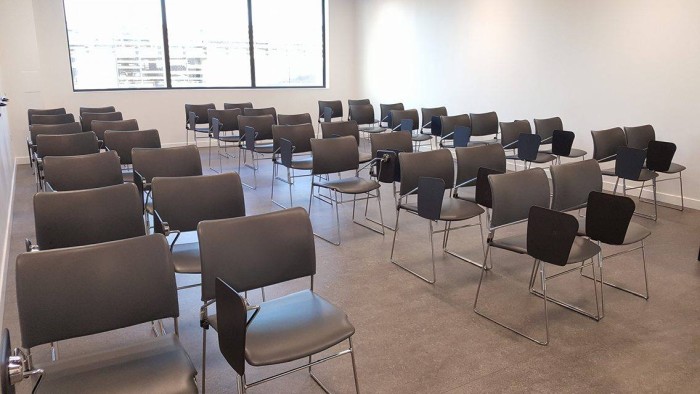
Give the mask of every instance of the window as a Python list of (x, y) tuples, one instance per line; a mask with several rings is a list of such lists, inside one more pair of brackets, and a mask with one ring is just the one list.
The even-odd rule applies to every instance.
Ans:
[(325, 0), (64, 0), (66, 23), (74, 90), (188, 88), (325, 87)]

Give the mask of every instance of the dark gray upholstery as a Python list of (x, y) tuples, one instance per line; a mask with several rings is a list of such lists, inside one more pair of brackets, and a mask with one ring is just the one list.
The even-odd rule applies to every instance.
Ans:
[(452, 156), (449, 150), (442, 149), (424, 152), (406, 153), (399, 153), (399, 160), (401, 172), (400, 194), (405, 195), (418, 187), (418, 182), (420, 177), (430, 177), (442, 179), (445, 183), (445, 188), (450, 190), (454, 185), (454, 164)]
[(27, 110), (28, 118), (28, 125), (32, 126), (32, 116), (35, 115), (61, 115), (66, 114), (66, 112), (65, 108), (54, 108), (50, 109), (29, 109)]
[(243, 130), (247, 127), (252, 127), (257, 134), (256, 136), (256, 140), (268, 140), (272, 139), (272, 125), (277, 124), (276, 117), (269, 114), (257, 116), (249, 115), (242, 115), (238, 117), (238, 122), (240, 130)]
[(72, 156), (48, 156), (44, 158), (44, 181), (49, 184), (53, 190), (60, 191), (81, 190), (123, 184), (123, 177), (119, 158), (116, 152), (109, 151), (91, 154)]
[(343, 110), (342, 101), (338, 100), (332, 100), (328, 101), (320, 100), (318, 101), (319, 111), (318, 119), (323, 119), (324, 115), (324, 110), (326, 107), (330, 107), (332, 111), (331, 118), (343, 118)]
[(209, 124), (208, 111), (210, 109), (216, 109), (215, 104), (211, 103), (206, 104), (185, 104), (185, 122), (189, 126), (189, 116), (190, 112), (194, 112), (196, 117), (195, 120), (196, 124)]
[(121, 164), (127, 165), (132, 164), (132, 149), (137, 148), (160, 148), (161, 146), (158, 130), (154, 129), (147, 130), (125, 131), (117, 131), (109, 130), (105, 132), (104, 139), (104, 144), (107, 149), (117, 152), (119, 156)]
[(617, 127), (615, 128), (600, 130), (595, 130), (591, 131), (594, 146), (593, 159), (602, 162), (610, 161), (615, 159), (617, 148), (626, 146), (627, 145), (625, 134), (622, 128)]
[(83, 131), (92, 131), (92, 122), (96, 120), (101, 121), (120, 121), (124, 119), (121, 112), (94, 113), (88, 113), (82, 113), (80, 117), (81, 119), (81, 124)]
[(146, 182), (151, 183), (153, 177), (170, 177), (202, 175), (201, 161), (197, 147), (193, 145), (188, 146), (167, 148), (133, 148), (132, 153), (133, 167), (135, 172), (137, 172), (144, 177)]
[(502, 146), (498, 144), (489, 144), (470, 147), (463, 147), (455, 149), (457, 161), (457, 171), (456, 184), (460, 185), (468, 181), (474, 180), (463, 186), (474, 186), (476, 183), (476, 178), (478, 173), (478, 169), (482, 167), (502, 172), (506, 172), (506, 159), (504, 150)]
[(94, 189), (59, 192), (39, 192), (34, 197), (34, 213), (37, 244), (40, 250), (45, 250), (94, 244), (146, 235), (144, 226), (141, 201), (136, 186), (132, 184), (121, 184)]
[(120, 131), (132, 131), (139, 130), (138, 123), (136, 119), (129, 119), (125, 120), (118, 120), (114, 121), (104, 120), (93, 120), (91, 126), (92, 130), (96, 135), (99, 140), (104, 140), (104, 135), (105, 131), (109, 130)]
[(391, 110), (401, 110), (405, 109), (403, 103), (395, 103), (393, 104), (380, 104), (380, 122), (384, 123), (389, 121), (388, 120), (389, 114)]
[(23, 348), (29, 348), (48, 343), (107, 331), (165, 318), (175, 318), (179, 314), (175, 280), (167, 242), (161, 234), (152, 235), (92, 245), (19, 254), (17, 261), (16, 271), (17, 291), (17, 302)]
[(37, 124), (60, 124), (71, 123), (75, 122), (75, 118), (73, 114), (69, 113), (65, 114), (45, 115), (31, 115), (31, 120), (30, 124), (34, 125)]
[(278, 125), (299, 125), (313, 122), (309, 113), (302, 113), (300, 114), (292, 114), (288, 115), (284, 114), (278, 114)]
[[(275, 124), (277, 124), (277, 113), (275, 107), (269, 107), (265, 108), (243, 108), (243, 116), (263, 116), (268, 115), (272, 116), (273, 122)], [(239, 126), (242, 128), (244, 126)]]
[(420, 127), (421, 129), (426, 128), (431, 128), (431, 121), (433, 116), (447, 116), (447, 111), (446, 107), (437, 107), (433, 108), (421, 108), (421, 122)]
[(527, 134), (531, 134), (532, 132), (531, 126), (528, 120), (516, 120), (512, 122), (499, 122), (501, 133), (501, 145), (506, 149), (516, 149), (518, 146), (517, 142), (520, 134), (524, 133)]
[(314, 240), (310, 221), (305, 209), (297, 207), (281, 211), (252, 216), (201, 222), (197, 228), (202, 264), (202, 302), (212, 300), (215, 296), (215, 281), (217, 277), (229, 284), (237, 291), (242, 292), (316, 274), (316, 262)]
[(626, 137), (627, 147), (638, 149), (646, 150), (650, 142), (655, 140), (655, 131), (652, 125), (646, 125), (631, 127), (624, 127), (625, 135)]
[(492, 193), (492, 212), (490, 225), (491, 229), (525, 220), (528, 218), (530, 207), (535, 206), (547, 208), (550, 202), (549, 187), (549, 181), (543, 169), (535, 168), (518, 172), (502, 174), (489, 175), (489, 182)]
[[(368, 104), (356, 104), (350, 105), (349, 110), (349, 120), (356, 121), (360, 125), (372, 125), (378, 122), (375, 116), (374, 108), (371, 104), (367, 103)], [(372, 128), (367, 130), (369, 132), (380, 132), (386, 130), (382, 128)]]
[(63, 134), (73, 134), (82, 132), (81, 126), (79, 122), (71, 122), (73, 123), (53, 124), (34, 124), (29, 127), (30, 131), (30, 139), (31, 143), (36, 144), (36, 136), (42, 134), (58, 135)]
[(93, 132), (79, 132), (81, 133), (57, 135), (41, 134), (36, 136), (37, 152), (37, 157), (42, 158), (48, 156), (70, 156), (90, 154), (99, 152), (99, 146), (97, 138)]
[(442, 130), (442, 136), (446, 136), (448, 134), (453, 133), (457, 126), (463, 126), (471, 128), (471, 121), (468, 114), (461, 114), (460, 115), (446, 116), (441, 116), (440, 118)]
[(211, 109), (208, 110), (208, 116), (209, 128), (212, 129), (213, 127), (212, 119), (219, 119), (220, 125), (219, 131), (235, 131), (239, 130), (238, 116), (242, 115), (242, 110), (238, 108), (232, 108), (223, 110)]
[(303, 123), (305, 124), (293, 125), (272, 125), (273, 145), (275, 152), (279, 147), (279, 142), (280, 138), (284, 138), (292, 142), (294, 149), (294, 153), (298, 153), (311, 152), (311, 145), (310, 140), (315, 137), (315, 132), (311, 123)]
[(253, 108), (253, 104), (250, 102), (246, 102), (244, 103), (224, 103), (224, 109), (239, 109), (242, 111), (246, 108)]
[(359, 130), (358, 123), (354, 119), (349, 121), (335, 122), (322, 122), (321, 127), (322, 138), (326, 139), (331, 138), (347, 136), (353, 136), (359, 146)]
[(471, 126), (472, 130), (472, 136), (479, 136), (496, 135), (498, 132), (498, 118), (496, 112), (490, 112), (486, 113), (470, 113)]
[(371, 104), (370, 100), (368, 99), (348, 99), (348, 105), (349, 107), (355, 105), (362, 105)]
[(359, 166), (359, 154), (355, 138), (348, 136), (325, 139), (312, 139), (311, 143), (314, 160), (313, 159), (313, 175), (336, 173), (351, 170), (357, 170)]
[(412, 130), (418, 130), (420, 127), (418, 111), (415, 109), (410, 109), (406, 110), (390, 110), (391, 118), (391, 122), (389, 126), (392, 130), (398, 130), (401, 125), (401, 120), (408, 119), (412, 120), (413, 126)]
[(585, 207), (591, 191), (602, 192), (602, 176), (600, 166), (596, 160), (590, 159), (584, 161), (576, 162), (560, 165), (551, 166), (550, 170), (552, 181), (552, 189), (553, 195), (551, 209), (558, 211), (566, 211)]
[(393, 133), (373, 134), (370, 137), (371, 153), (372, 157), (376, 157), (378, 150), (393, 150), (401, 152), (413, 152), (413, 144), (411, 136), (409, 133)]
[[(542, 139), (542, 144), (547, 144), (551, 143), (552, 136), (555, 130), (564, 130), (563, 125), (561, 118), (557, 117), (551, 117), (553, 118), (534, 119), (535, 129), (536, 134), (540, 135)], [(503, 134), (503, 129), (501, 129), (501, 130)]]
[(116, 110), (114, 106), (106, 106), (104, 107), (80, 107), (79, 110), (79, 115), (82, 115), (81, 116), (85, 113), (107, 113), (116, 112)]

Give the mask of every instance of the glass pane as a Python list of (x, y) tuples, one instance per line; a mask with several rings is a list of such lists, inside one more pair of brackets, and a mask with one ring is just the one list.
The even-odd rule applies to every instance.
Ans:
[(251, 86), (250, 71), (247, 0), (166, 0), (171, 77), (172, 87), (230, 87)]
[(322, 0), (252, 0), (254, 36), (254, 49), (257, 86), (323, 86), (323, 21)]
[(163, 47), (162, 20), (160, 0), (64, 0), (74, 89), (155, 88), (166, 88), (165, 65)]

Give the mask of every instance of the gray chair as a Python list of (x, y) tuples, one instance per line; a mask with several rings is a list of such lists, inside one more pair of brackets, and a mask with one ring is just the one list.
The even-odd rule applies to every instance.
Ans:
[(309, 113), (302, 113), (298, 114), (278, 114), (278, 125), (294, 125), (311, 124), (312, 122), (311, 117)]
[(44, 158), (43, 167), (45, 190), (61, 191), (82, 190), (122, 184), (123, 179), (119, 157), (116, 152), (110, 151), (83, 155), (71, 156), (49, 156)]
[(431, 141), (432, 139), (431, 135), (428, 135), (418, 132), (421, 128), (418, 112), (416, 109), (411, 109), (407, 110), (391, 110), (389, 117), (390, 119), (389, 126), (392, 131), (401, 131), (410, 132), (414, 143), (414, 151), (418, 151), (422, 143)]
[[(272, 126), (277, 124), (276, 119), (276, 115), (268, 114), (262, 115), (245, 115), (239, 116), (239, 129), (243, 132), (241, 145), (240, 149), (244, 151), (239, 155), (238, 166), (238, 172), (241, 173), (241, 156), (243, 156), (244, 162), (244, 166), (253, 170), (254, 181), (251, 186), (244, 182), (243, 185), (252, 189), (257, 189), (257, 173), (258, 169), (257, 162), (263, 158), (263, 155), (268, 154), (272, 155), (274, 151), (272, 130)], [(247, 163), (247, 156), (245, 152), (250, 152), (252, 165)]]
[[(576, 148), (572, 148), (571, 144), (576, 135), (572, 132), (564, 130), (561, 118), (557, 117), (552, 118), (538, 119), (534, 119), (535, 129), (535, 133), (541, 136), (541, 145), (552, 145), (552, 147), (541, 152), (545, 153), (554, 154), (557, 158), (558, 163), (561, 163), (561, 157), (574, 158), (581, 158), (585, 160), (586, 151)], [(562, 138), (561, 132), (568, 133), (568, 138), (572, 140), (567, 147), (563, 148), (559, 146), (566, 146), (566, 137)]]
[[(654, 213), (653, 215), (635, 212), (636, 215), (656, 221), (658, 217), (658, 209), (656, 187), (656, 180), (658, 173), (648, 168), (644, 168), (644, 164), (647, 159), (647, 151), (626, 147), (619, 147), (615, 159), (615, 174), (617, 177), (613, 193), (615, 194), (621, 179), (622, 181), (622, 193), (626, 196), (628, 190), (643, 189), (646, 182), (652, 182)], [(642, 186), (631, 187), (627, 187), (627, 181), (642, 182)], [(673, 153), (675, 152), (675, 145), (671, 143), (673, 152), (666, 158), (667, 166), (671, 163)], [(649, 144), (659, 143), (657, 140)]]
[(66, 114), (66, 112), (65, 108), (53, 108), (51, 109), (29, 109), (27, 110), (28, 120), (28, 125), (31, 126), (32, 124), (32, 116), (35, 115), (62, 115)]
[(243, 108), (243, 116), (262, 116), (269, 115), (273, 117), (274, 124), (278, 124), (276, 108), (272, 107), (268, 107), (264, 108)]
[[(438, 145), (443, 148), (449, 148), (454, 147), (454, 133), (457, 128), (461, 126), (471, 128), (471, 121), (468, 114), (459, 114), (461, 115), (441, 116), (438, 118), (440, 123), (439, 127), (435, 127), (436, 125), (432, 124), (431, 132), (438, 137)], [(485, 144), (482, 142), (469, 141), (470, 146)]]
[(189, 136), (190, 132), (193, 133), (193, 140), (196, 146), (197, 139), (206, 137), (198, 137), (197, 134), (206, 134), (208, 138), (210, 132), (209, 127), (208, 109), (216, 109), (215, 104), (211, 103), (205, 104), (185, 104), (186, 141), (189, 145)]
[(99, 143), (94, 133), (90, 132), (79, 132), (81, 133), (56, 135), (42, 134), (36, 136), (37, 147), (36, 150), (36, 163), (37, 169), (36, 173), (37, 179), (37, 191), (43, 187), (44, 176), (43, 169), (44, 169), (43, 162), (45, 157), (52, 156), (73, 156), (90, 154), (99, 152)]
[[(310, 140), (316, 136), (311, 122), (298, 125), (272, 125), (273, 141), (275, 152), (273, 156), (273, 171), (271, 185), (271, 201), (282, 208), (287, 208), (274, 199), (275, 180), (279, 180), (286, 183), (289, 188), (290, 207), (293, 206), (292, 186), (294, 178), (305, 176), (310, 176), (313, 165), (313, 159), (311, 155), (311, 147)], [(281, 165), (286, 168), (286, 179), (279, 176), (279, 166)], [(298, 170), (306, 172), (298, 175), (294, 172)]]
[[(384, 235), (383, 219), (381, 207), (380, 186), (378, 182), (359, 177), (359, 154), (355, 138), (350, 136), (325, 139), (312, 139), (311, 143), (313, 159), (312, 178), (309, 201), (309, 211), (310, 215), (313, 198), (317, 197), (323, 201), (335, 206), (336, 216), (337, 243), (316, 233), (314, 234), (320, 238), (336, 246), (341, 244), (339, 211), (338, 204), (350, 201), (342, 201), (338, 198), (338, 194), (352, 194), (353, 212), (352, 219), (354, 223), (373, 231)], [(376, 197), (382, 224), (380, 231), (363, 224), (355, 220), (355, 211), (356, 203), (360, 194), (368, 195), (360, 200)], [(330, 180), (330, 174), (340, 173), (345, 171), (355, 171), (355, 176), (348, 177), (335, 180)], [(329, 198), (321, 195), (314, 196), (314, 187), (328, 189), (332, 194)], [(366, 166), (373, 165), (374, 160), (369, 162)], [(326, 179), (321, 179), (321, 176), (326, 176)], [(373, 196), (372, 191), (376, 191)]]
[[(594, 147), (593, 154), (593, 159), (597, 160), (600, 163), (614, 161), (619, 147), (624, 147), (627, 145), (625, 134), (622, 128), (617, 127), (603, 130), (592, 130), (591, 133)], [(602, 175), (607, 176), (615, 176), (615, 169), (602, 169)]]
[(54, 124), (40, 124), (30, 125), (29, 128), (30, 133), (27, 142), (28, 149), (30, 160), (30, 166), (33, 166), (36, 161), (36, 136), (40, 134), (60, 135), (65, 134), (73, 134), (83, 132), (79, 122), (72, 122), (74, 123)]
[[(541, 138), (539, 135), (528, 132), (523, 132), (518, 135), (517, 150), (517, 159), (523, 162), (524, 168), (531, 168), (533, 163), (540, 164), (550, 163), (557, 160), (557, 157), (551, 154), (541, 152), (540, 149)], [(530, 131), (530, 126), (528, 121), (523, 121), (522, 126), (524, 124), (523, 131)]]
[[(633, 148), (646, 150), (651, 142), (656, 140), (654, 127), (650, 125), (642, 125), (644, 126), (628, 127), (624, 128), (625, 134), (627, 141), (627, 146)], [(679, 179), (681, 205), (680, 210), (684, 211), (684, 204), (683, 187), (682, 172), (687, 168), (683, 165), (671, 162), (668, 168), (655, 168), (656, 173), (672, 175), (678, 174), (678, 176), (674, 177), (656, 180), (657, 183), (667, 181)], [(640, 191), (639, 198), (640, 202), (648, 202), (642, 198), (643, 187)], [(672, 206), (669, 207), (673, 209), (679, 209)]]
[(492, 139), (479, 140), (479, 142), (486, 143), (501, 143), (498, 139), (498, 130), (499, 124), (496, 112), (489, 112), (485, 113), (470, 113), (469, 115), (471, 122), (472, 136), (481, 137), (493, 136)]
[[(359, 126), (360, 131), (369, 136), (387, 131), (386, 127), (381, 127), (379, 121), (375, 117), (374, 107), (368, 102), (363, 104), (360, 103), (356, 104), (352, 104), (349, 106), (348, 121), (355, 121)], [(355, 100), (359, 102), (363, 100)]]
[(403, 103), (395, 103), (391, 104), (380, 104), (380, 113), (379, 126), (386, 125), (384, 126), (389, 127), (391, 122), (390, 115), (390, 111), (395, 110), (404, 110), (404, 106)]
[(333, 120), (338, 118), (342, 119), (344, 115), (342, 101), (338, 100), (318, 100), (318, 106), (319, 110), (317, 119), (319, 123), (324, 122), (329, 122)]
[(47, 115), (35, 114), (30, 116), (30, 125), (36, 125), (42, 124), (49, 125), (60, 124), (71, 123), (75, 122), (75, 117), (71, 112), (66, 114), (61, 114)]
[[(204, 220), (213, 220), (245, 216), (245, 202), (240, 177), (235, 173), (178, 177), (154, 177), (152, 183), (152, 193), (154, 212), (154, 231), (168, 236), (172, 234), (176, 235), (170, 245), (175, 273), (184, 274), (201, 274), (200, 248), (198, 243), (177, 243), (181, 233), (186, 232), (196, 231), (199, 223)], [(199, 284), (178, 287), (182, 289), (198, 286)]]
[[(478, 217), (478, 224), (481, 229), (481, 220), (480, 215), (485, 211), (477, 204), (452, 197), (452, 190), (454, 186), (454, 164), (451, 153), (444, 149), (427, 152), (405, 153), (398, 153), (401, 171), (401, 179), (394, 236), (392, 241), (391, 262), (422, 280), (431, 284), (435, 283), (436, 278), (435, 265), (435, 254), (433, 240), (435, 234), (443, 233), (442, 247), (443, 251), (463, 261), (479, 266), (479, 264), (470, 259), (448, 250), (449, 235), (451, 231), (477, 225), (469, 224), (456, 227), (452, 227), (453, 222), (469, 220)], [(395, 245), (399, 230), (399, 218), (401, 210), (415, 214), (429, 221), (429, 236), (431, 248), (432, 278), (428, 278), (407, 267), (394, 258)], [(444, 221), (445, 227), (441, 230), (434, 230), (434, 222)], [(417, 201), (413, 202), (408, 199), (413, 195), (417, 195)], [(449, 191), (446, 197), (445, 190)]]
[(81, 122), (81, 126), (83, 131), (93, 131), (92, 127), (93, 127), (92, 121), (120, 121), (124, 119), (121, 112), (92, 113), (87, 112), (80, 115)]
[(252, 103), (250, 102), (247, 102), (243, 103), (224, 103), (224, 109), (239, 109), (242, 111), (246, 108), (252, 108), (254, 107)]
[(478, 203), (476, 195), (478, 170), (481, 168), (486, 168), (501, 173), (506, 173), (506, 156), (503, 147), (498, 144), (481, 145), (455, 149), (457, 161), (457, 169), (456, 182), (454, 196), (471, 202)]
[(104, 137), (105, 131), (109, 130), (120, 131), (132, 131), (139, 130), (139, 126), (136, 119), (128, 119), (124, 120), (117, 120), (113, 121), (109, 120), (93, 120), (91, 124), (92, 131), (94, 132), (99, 140), (104, 141)]
[[(208, 109), (209, 126), (210, 132), (209, 137), (209, 152), (208, 157), (210, 169), (216, 172), (211, 165), (211, 145), (212, 139), (216, 141), (217, 145), (217, 154), (220, 166), (218, 173), (223, 172), (223, 167), (222, 158), (229, 158), (233, 157), (228, 152), (228, 147), (236, 147), (240, 148), (241, 136), (240, 128), (238, 118), (242, 113), (242, 109), (238, 108), (231, 108), (222, 110), (212, 109)], [(223, 147), (224, 153), (221, 152)]]
[[(354, 105), (364, 105), (371, 104), (371, 101), (368, 99), (349, 99), (347, 100), (348, 104), (348, 108), (349, 108)], [(350, 120), (350, 118), (347, 119)]]
[(508, 150), (511, 152), (506, 156), (506, 160), (513, 160), (513, 164), (514, 170), (517, 170), (517, 162), (519, 158), (517, 153), (519, 137), (521, 133), (525, 133), (530, 134), (532, 130), (528, 121), (526, 120), (517, 120), (510, 122), (500, 122), (499, 125), (501, 133), (501, 144), (504, 150)]
[[(307, 370), (314, 381), (327, 391), (312, 372), (312, 366), (349, 353), (351, 357), (356, 391), (359, 391), (352, 342), (354, 330), (345, 313), (314, 292), (313, 279), (316, 272), (316, 256), (311, 224), (308, 216), (302, 207), (248, 217), (203, 222), (197, 227), (202, 259), (202, 307), (200, 311), (203, 340), (202, 393), (205, 387), (207, 329), (211, 327), (218, 331), (220, 352), (237, 373), (238, 393), (245, 393), (248, 388), (296, 371)], [(310, 276), (310, 289), (300, 291), (252, 306), (239, 293)], [(246, 382), (246, 363), (253, 367), (277, 364), (304, 359), (304, 364), (255, 382)], [(312, 356), (348, 340), (347, 348), (313, 360)], [(216, 314), (210, 314), (207, 309), (216, 300)]]
[[(16, 268), (17, 300), (22, 347), (27, 350), (27, 375), (37, 375), (39, 368), (42, 372), (35, 393), (78, 393), (112, 391), (117, 392), (161, 392), (197, 393), (195, 378), (197, 372), (178, 339), (178, 321), (179, 309), (174, 274), (166, 240), (162, 235), (152, 235), (92, 245), (28, 253), (18, 255)], [(31, 359), (31, 349), (41, 345), (101, 333), (167, 318), (174, 318), (175, 333), (142, 340), (133, 340), (127, 345), (34, 365)]]
[(31, 241), (26, 240), (27, 251), (56, 249), (94, 244), (147, 235), (143, 221), (141, 204), (137, 189), (134, 184), (121, 184), (93, 189), (58, 192), (41, 192), (34, 195), (33, 202), (36, 237), (36, 245), (32, 245)]
[(433, 117), (438, 116), (446, 116), (448, 115), (446, 107), (442, 107), (428, 108), (421, 108), (421, 118), (420, 133), (423, 134), (432, 135), (432, 121)]
[[(322, 138), (333, 138), (347, 136), (351, 136), (355, 138), (359, 151), (360, 141), (360, 130), (358, 124), (354, 119), (349, 121), (331, 122), (324, 122), (320, 125)], [(359, 152), (359, 163), (364, 164), (372, 160), (374, 156), (368, 153), (363, 152)]]
[(106, 106), (104, 107), (80, 107), (79, 110), (79, 115), (82, 115), (81, 116), (85, 113), (106, 113), (117, 112), (115, 107), (113, 106)]
[(104, 140), (105, 148), (111, 151), (115, 151), (118, 155), (122, 165), (133, 165), (132, 152), (133, 148), (161, 148), (161, 143), (158, 130), (154, 129), (147, 130), (125, 131), (119, 131), (109, 130), (105, 131)]
[(547, 118), (534, 119), (535, 133), (539, 135), (542, 139), (542, 145), (549, 145), (552, 143), (553, 133), (556, 130), (564, 130), (562, 121), (560, 117), (553, 117)]

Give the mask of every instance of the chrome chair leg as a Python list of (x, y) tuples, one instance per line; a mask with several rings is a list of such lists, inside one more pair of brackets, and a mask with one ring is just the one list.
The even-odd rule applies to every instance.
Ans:
[(354, 382), (355, 386), (355, 390), (356, 394), (360, 394), (359, 384), (356, 365), (355, 354), (354, 348), (352, 342), (352, 337), (348, 338), (349, 343), (351, 359), (352, 365)]
[[(601, 284), (601, 289), (603, 284), (607, 286), (615, 288), (646, 300), (649, 300), (648, 278), (646, 265), (646, 261), (644, 240), (640, 241), (640, 246), (630, 249), (622, 251), (606, 256), (602, 256), (602, 251), (601, 254), (600, 260)], [(606, 282), (602, 277), (602, 264), (604, 260), (623, 254), (634, 251), (641, 249), (642, 253), (642, 257), (643, 269), (645, 285), (645, 292), (641, 293), (610, 282)], [(584, 274), (581, 275), (589, 279), (595, 279), (591, 277)]]
[(206, 390), (205, 388), (206, 376), (206, 349), (207, 329), (203, 327), (202, 328), (202, 378), (201, 380), (202, 394), (205, 394)]
[(392, 245), (390, 260), (393, 264), (417, 277), (425, 282), (430, 284), (434, 284), (436, 280), (435, 265), (434, 247), (433, 238), (434, 233), (433, 228), (433, 221), (429, 219), (429, 233), (431, 249), (432, 273), (432, 279), (429, 279), (410, 269), (402, 265), (394, 259), (395, 242), (397, 237), (398, 230), (399, 216), (400, 210), (397, 210), (397, 215), (394, 234), (393, 238)]

